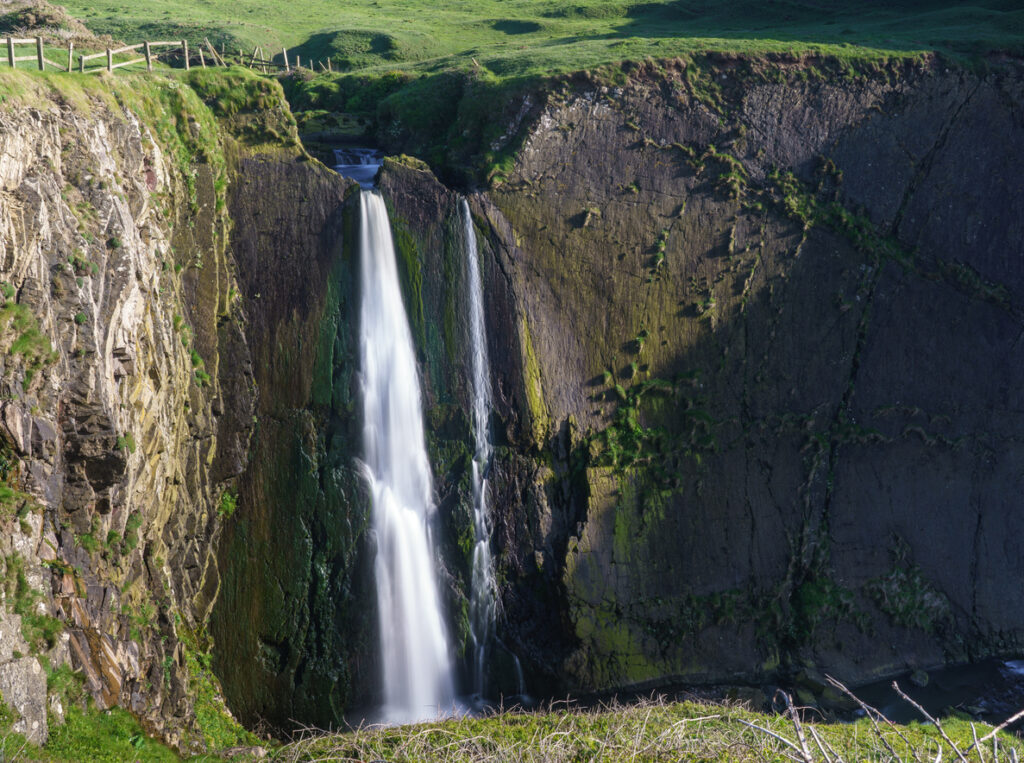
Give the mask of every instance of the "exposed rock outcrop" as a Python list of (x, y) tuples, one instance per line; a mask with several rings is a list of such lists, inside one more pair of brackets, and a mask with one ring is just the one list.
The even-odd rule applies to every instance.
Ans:
[[(804, 663), (819, 664), (852, 683), (907, 669), (1024, 649), (1016, 589), (1004, 584), (1024, 575), (1024, 559), (1007, 540), (1021, 534), (1015, 502), (1022, 483), (1020, 393), (1012, 378), (1024, 359), (1020, 233), (1023, 79), (1014, 68), (979, 77), (919, 63), (840, 81), (807, 65), (760, 70), (742, 62), (726, 62), (692, 79), (683, 67), (637, 67), (623, 87), (593, 85), (551, 98), (531, 129), (508, 181), (477, 203), (489, 222), (492, 262), (515, 306), (491, 290), (491, 335), (497, 388), (508, 390), (505, 421), (522, 423), (495, 483), (505, 567), (507, 627), (540, 678), (551, 687), (590, 690), (670, 682), (775, 680)], [(536, 606), (536, 590), (565, 592), (562, 607)], [(562, 633), (564, 652), (552, 648), (552, 633)]]
[[(234, 480), (246, 466), (256, 397), (246, 317), (259, 311), (242, 296), (231, 249), (226, 190), (244, 183), (240, 160), (265, 146), (276, 162), (300, 169), (279, 179), (284, 198), (303, 183), (304, 157), (295, 147), (294, 129), (276, 84), (244, 77), (233, 83), (239, 96), (252, 96), (248, 113), (216, 114), (202, 99), (212, 82), (202, 74), (178, 82), (128, 78), (104, 83), (57, 82), (12, 73), (16, 93), (0, 115), (0, 292), (0, 365), (0, 510), (4, 619), (0, 651), (0, 696), (23, 716), (23, 730), (34, 741), (46, 740), (47, 675), (37, 657), (53, 672), (66, 664), (79, 673), (98, 708), (123, 705), (169, 742), (188, 751), (204, 749), (209, 739), (195, 721), (196, 681), (208, 682), (206, 625), (221, 584), (216, 551), (223, 523), (236, 504)], [(269, 285), (274, 263), (263, 262)]]
[[(617, 85), (583, 77), (534, 101), (513, 169), (496, 188), (471, 198), (481, 243), (499, 440), (492, 486), (504, 586), (505, 636), (531, 668), (537, 691), (590, 691), (678, 682), (756, 682), (791, 679), (808, 665), (824, 667), (849, 681), (1024, 649), (1024, 628), (1004, 581), (1020, 579), (1024, 562), (1005, 541), (1021, 533), (1012, 506), (1022, 483), (1019, 402), (1011, 376), (1021, 361), (1024, 314), (1019, 227), (1023, 79), (1012, 66), (980, 77), (922, 61), (840, 77), (834, 61), (755, 62), (726, 59), (625, 66)], [(382, 176), (399, 241), (408, 230), (417, 271), (406, 278), (406, 296), (421, 350), (434, 438), (458, 437), (449, 422), (464, 421), (464, 348), (446, 338), (462, 336), (462, 287), (446, 261), (443, 233), (452, 215), (451, 195), (419, 169), (392, 163)], [(442, 497), (458, 481), (446, 448), (435, 465)], [(442, 517), (459, 516), (457, 491)], [(448, 548), (449, 566), (458, 569), (458, 551)]]

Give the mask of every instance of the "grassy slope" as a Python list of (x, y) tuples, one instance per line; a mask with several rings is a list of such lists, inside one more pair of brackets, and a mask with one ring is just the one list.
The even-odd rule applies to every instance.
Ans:
[[(349, 733), (308, 738), (275, 751), (271, 758), (279, 762), (379, 760), (393, 763), (491, 761), (516, 761), (523, 763), (662, 761), (698, 760), (717, 761), (800, 761), (798, 729), (788, 717), (753, 713), (737, 707), (687, 702), (666, 704), (658, 701), (586, 711), (558, 710), (545, 713), (516, 713), (389, 728), (372, 727)], [(807, 759), (814, 761), (855, 760), (958, 760), (958, 756), (933, 725), (914, 724), (891, 729), (883, 724), (878, 730), (866, 719), (850, 724), (800, 724), (808, 747)], [(1024, 751), (1021, 741), (1007, 734), (998, 735), (999, 758), (994, 757), (991, 739), (980, 749), (968, 750), (974, 736), (968, 721), (949, 719), (941, 724), (949, 739), (970, 763), (1008, 760), (1011, 748), (1018, 756)], [(976, 735), (982, 739), (990, 729), (976, 723)]]
[(815, 44), (828, 46), (830, 53), (858, 54), (853, 45), (901, 53), (931, 49), (967, 54), (996, 49), (1024, 53), (1024, 11), (1015, 0), (976, 0), (968, 4), (951, 0), (869, 0), (860, 4), (837, 0), (677, 0), (641, 3), (634, 0), (430, 0), (291, 0), (285, 4), (276, 0), (160, 0), (68, 0), (65, 7), (94, 31), (133, 41), (146, 37), (190, 35), (196, 41), (207, 35), (216, 40), (234, 40), (248, 48), (260, 43), (269, 53), (287, 45), (308, 59), (329, 57), (352, 70), (402, 67), (429, 71), (466, 65), (473, 59), (500, 77), (567, 71), (619, 60), (651, 56), (663, 58), (706, 49), (749, 51), (784, 50)]

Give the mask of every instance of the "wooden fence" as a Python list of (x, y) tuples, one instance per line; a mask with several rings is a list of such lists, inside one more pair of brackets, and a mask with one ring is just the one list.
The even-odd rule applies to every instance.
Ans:
[[(153, 62), (162, 56), (173, 56), (182, 62), (185, 69), (190, 69), (195, 62), (195, 54), (190, 54), (188, 40), (174, 41), (149, 41), (95, 53), (78, 55), (77, 71), (83, 73), (112, 72), (119, 68), (144, 63), (148, 71), (153, 71)], [(282, 49), (282, 62), (274, 61), (265, 55), (261, 46), (256, 46), (250, 55), (239, 49), (236, 54), (226, 52), (224, 45), (219, 52), (208, 39), (204, 39), (204, 44), (198, 47), (198, 64), (203, 68), (207, 68), (207, 52), (210, 59), (210, 66), (227, 66), (236, 64), (268, 74), (268, 69), (280, 73), (302, 68), (300, 55), (294, 54), (294, 67), (290, 61), (287, 48)], [(42, 37), (26, 38), (6, 37), (8, 65), (15, 69), (19, 62), (34, 62), (40, 71), (51, 69), (64, 72), (74, 71), (74, 42), (69, 42), (67, 48), (67, 66), (57, 63), (45, 58)], [(333, 72), (331, 59), (318, 61), (310, 60), (310, 69), (316, 71), (317, 64), (323, 72)], [(32, 55), (16, 55), (16, 46), (34, 45), (35, 50)], [(115, 61), (115, 57), (123, 57), (127, 55), (131, 57)], [(99, 65), (86, 65), (98, 61)]]
[[(45, 58), (42, 37), (26, 38), (20, 38), (6, 37), (6, 44), (8, 63), (11, 68), (15, 68), (18, 62), (24, 62), (31, 61), (36, 63), (39, 70), (45, 70), (46, 66), (61, 71), (70, 71), (72, 65), (73, 43), (69, 42), (68, 47), (68, 63), (66, 67)], [(15, 46), (26, 46), (27, 44), (35, 47), (35, 53), (31, 55), (20, 56), (16, 55)]]
[[(166, 47), (174, 49), (181, 48), (185, 64), (185, 68), (188, 69), (188, 44), (187, 41), (151, 41), (115, 49), (108, 49), (104, 52), (79, 56), (79, 73), (87, 73), (105, 70), (111, 72), (118, 68), (145, 62), (147, 67), (147, 71), (153, 71), (153, 61), (158, 57), (154, 53), (154, 48)], [(136, 54), (141, 50), (144, 55), (117, 62), (113, 61), (115, 56), (127, 54)], [(105, 66), (89, 69), (85, 63), (98, 59), (105, 59)]]

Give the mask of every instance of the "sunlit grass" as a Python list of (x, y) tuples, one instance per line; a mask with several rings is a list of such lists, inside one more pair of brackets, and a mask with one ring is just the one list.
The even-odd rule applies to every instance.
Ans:
[(784, 715), (763, 715), (738, 706), (653, 700), (627, 705), (614, 705), (585, 710), (558, 708), (542, 712), (512, 712), (481, 718), (467, 718), (396, 727), (371, 727), (340, 734), (307, 733), (303, 738), (274, 752), (273, 759), (287, 763), (306, 761), (385, 761), (399, 763), (428, 760), (437, 763), (500, 761), (559, 763), (563, 761), (642, 762), (693, 760), (746, 762), (763, 761), (913, 761), (958, 760), (958, 751), (972, 763), (1011, 759), (1011, 753), (1021, 756), (1024, 746), (1017, 738), (1002, 732), (972, 749), (975, 738), (983, 738), (992, 730), (986, 725), (951, 719), (942, 722), (942, 731), (930, 724), (911, 724), (898, 727), (863, 719), (851, 724), (811, 722), (816, 713), (806, 713), (803, 722)]
[(165, 0), (158, 2), (103, 0), (69, 0), (67, 9), (96, 31), (134, 42), (146, 38), (187, 36), (196, 44), (205, 37), (250, 51), (258, 43), (269, 56), (287, 46), (306, 60), (332, 58), (336, 68), (353, 71), (393, 68), (435, 69), (476, 61), (501, 77), (574, 70), (616, 60), (671, 56), (710, 49), (758, 52), (817, 49), (832, 55), (906, 54), (927, 49), (968, 55), (991, 49), (1024, 52), (1024, 9), (1008, 0), (981, 0), (969, 5), (948, 0), (927, 3), (905, 0), (883, 3), (795, 0), (771, 3), (755, 0), (709, 3), (696, 0), (653, 2), (586, 0), (564, 3), (551, 0), (346, 0), (253, 1), (241, 4), (227, 0)]

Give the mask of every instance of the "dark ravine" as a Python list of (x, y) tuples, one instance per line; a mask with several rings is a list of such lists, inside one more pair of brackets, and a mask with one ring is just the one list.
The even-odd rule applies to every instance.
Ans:
[[(827, 670), (853, 685), (907, 670), (1024, 653), (1024, 592), (1006, 583), (1024, 575), (1024, 518), (1014, 509), (1024, 481), (1024, 403), (1016, 371), (1024, 366), (1024, 188), (1024, 75), (1012, 64), (979, 75), (920, 61), (844, 77), (806, 60), (768, 63), (721, 59), (690, 78), (682, 61), (634, 65), (614, 83), (583, 75), (503, 109), (513, 161), (488, 189), (467, 192), (480, 244), (495, 408), (494, 540), (503, 609), (498, 635), (523, 660), (531, 693), (550, 696), (682, 684), (797, 682), (822, 701), (817, 675)], [(0, 291), (30, 312), (56, 354), (13, 351), (24, 327), (4, 335), (2, 430), (6, 485), (30, 495), (3, 509), (5, 598), (0, 626), (0, 692), (30, 686), (25, 718), (45, 718), (46, 693), (28, 655), (39, 651), (88, 673), (93, 697), (129, 708), (183, 751), (217, 746), (195, 723), (208, 651), (229, 707), (244, 724), (288, 731), (296, 721), (328, 727), (378, 700), (368, 503), (355, 468), (359, 447), (354, 187), (303, 152), (277, 86), (240, 82), (253, 96), (240, 110), (221, 107), (215, 79), (193, 74), (172, 131), (121, 86), (116, 97), (139, 113), (129, 118), (94, 87), (74, 109), (40, 91), (32, 109), (0, 116), (5, 244)], [(440, 518), (443, 592), (455, 643), (465, 645), (472, 536), (466, 295), (456, 194), (414, 158), (387, 159), (378, 183), (391, 213), (408, 315), (419, 355)], [(29, 649), (14, 600), (18, 568), (67, 635)], [(504, 694), (516, 686), (507, 655), (490, 677)]]

